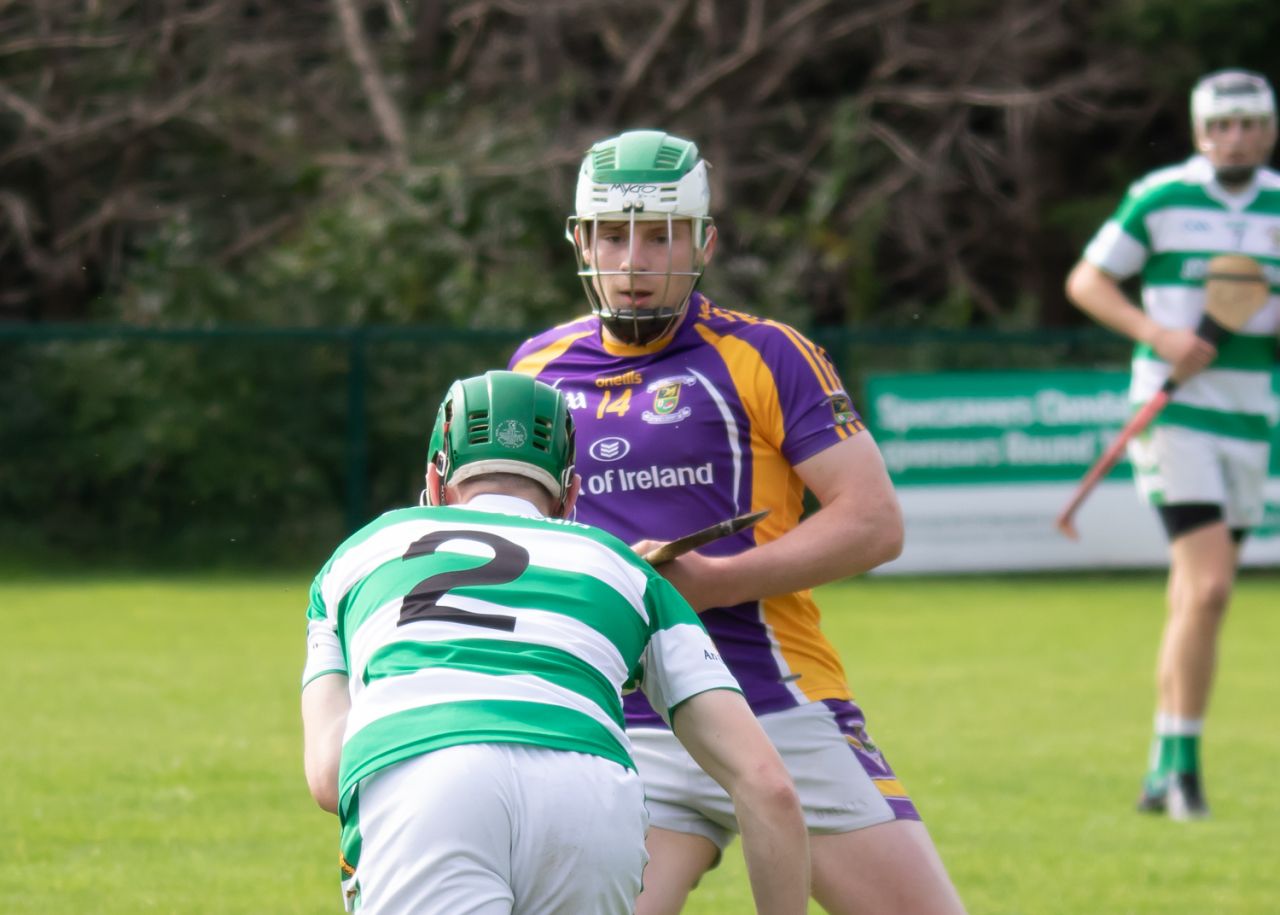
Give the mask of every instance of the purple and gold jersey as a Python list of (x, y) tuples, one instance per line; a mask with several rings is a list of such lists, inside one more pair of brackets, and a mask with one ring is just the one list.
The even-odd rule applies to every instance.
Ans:
[[(589, 316), (554, 328), (523, 343), (509, 366), (564, 390), (577, 428), (577, 469), (583, 480), (576, 517), (632, 543), (644, 539), (669, 540), (741, 513), (767, 508), (771, 513), (755, 527), (702, 548), (707, 555), (731, 555), (777, 538), (795, 526), (801, 517), (804, 486), (792, 467), (865, 428), (826, 354), (790, 326), (721, 308), (695, 292), (685, 319), (666, 344), (635, 346), (603, 342), (598, 319)], [(808, 590), (703, 612), (701, 618), (756, 714), (823, 700), (851, 698), (839, 657), (820, 630), (820, 613)], [(626, 708), (629, 725), (662, 726), (638, 693), (629, 695)]]

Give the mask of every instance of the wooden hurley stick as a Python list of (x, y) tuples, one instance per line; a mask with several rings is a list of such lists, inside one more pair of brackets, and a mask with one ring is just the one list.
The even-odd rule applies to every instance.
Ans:
[(651, 564), (656, 566), (713, 541), (740, 531), (753, 525), (762, 519), (769, 513), (768, 508), (760, 511), (741, 515), (712, 525), (669, 542), (650, 551), (642, 557)]
[[(1222, 339), (1241, 329), (1266, 301), (1269, 295), (1269, 287), (1261, 265), (1251, 257), (1230, 254), (1215, 256), (1209, 261), (1205, 284), (1205, 312), (1196, 334), (1216, 346)], [(1057, 529), (1072, 540), (1078, 539), (1078, 533), (1074, 525), (1074, 515), (1099, 482), (1117, 463), (1129, 441), (1142, 432), (1166, 406), (1177, 387), (1184, 380), (1170, 377), (1157, 394), (1134, 415), (1086, 474), (1055, 522)]]

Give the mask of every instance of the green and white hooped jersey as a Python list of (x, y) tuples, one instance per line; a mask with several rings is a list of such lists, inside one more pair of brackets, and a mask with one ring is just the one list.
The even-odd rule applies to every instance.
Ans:
[(308, 610), (308, 653), (302, 684), (328, 672), (348, 674), (351, 702), (342, 751), (338, 790), (345, 804), (353, 787), (371, 773), (407, 757), (460, 744), (512, 742), (599, 755), (633, 769), (621, 702), (622, 690), (636, 684), (667, 717), (682, 701), (711, 688), (739, 689), (695, 613), (673, 587), (616, 537), (585, 525), (542, 517), (524, 500), (486, 494), (461, 507), (420, 507), (388, 512), (348, 539), (324, 566), (313, 583)]
[[(1242, 329), (1219, 345), (1219, 355), (1211, 367), (1181, 385), (1157, 421), (1237, 438), (1266, 442), (1277, 415), (1271, 380), (1280, 310), (1280, 173), (1260, 167), (1248, 188), (1232, 195), (1216, 182), (1211, 162), (1199, 155), (1181, 164), (1154, 172), (1132, 185), (1122, 203), (1085, 249), (1084, 259), (1122, 281), (1141, 272), (1143, 307), (1160, 325), (1195, 329), (1204, 311), (1203, 283), (1209, 258), (1220, 253), (1238, 253), (1253, 257), (1263, 265), (1272, 291), (1265, 305)], [(1136, 346), (1133, 360), (1130, 399), (1136, 404), (1149, 400), (1168, 378), (1170, 366), (1145, 345)]]

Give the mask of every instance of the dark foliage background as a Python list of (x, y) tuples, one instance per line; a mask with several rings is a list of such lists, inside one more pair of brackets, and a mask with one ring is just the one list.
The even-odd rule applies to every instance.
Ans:
[[(582, 308), (562, 228), (580, 155), (593, 140), (634, 126), (658, 127), (695, 138), (710, 163), (722, 246), (704, 287), (716, 298), (822, 333), (1075, 330), (1084, 323), (1061, 295), (1062, 279), (1083, 244), (1134, 177), (1190, 153), (1186, 93), (1198, 74), (1229, 64), (1275, 73), (1280, 4), (1249, 0), (398, 0), (0, 0), (0, 328), (111, 322), (135, 327), (440, 327), (496, 334), (451, 355), (424, 339), (365, 352), (370, 506), (401, 502), (442, 377), (501, 362), (520, 331), (564, 319)], [(123, 555), (306, 555), (341, 532), (350, 458), (349, 347), (333, 340), (246, 342), (88, 338), (60, 342), (12, 336), (0, 346), (0, 543)], [(939, 368), (1001, 358), (990, 350), (936, 346), (868, 349), (841, 365), (852, 377), (869, 367)], [(1061, 348), (1031, 347), (1045, 365)]]
[(246, 321), (285, 324), (423, 321), (484, 328), (532, 326), (563, 315), (577, 295), (561, 234), (577, 163), (591, 141), (629, 127), (656, 126), (696, 138), (711, 163), (726, 257), (708, 282), (721, 297), (807, 323), (897, 326), (923, 315), (931, 326), (1022, 327), (1071, 323), (1060, 289), (1063, 271), (1130, 179), (1189, 152), (1185, 95), (1196, 75), (1223, 64), (1274, 68), (1280, 6), (1258, 0), (870, 0), (273, 0), (47, 0), (0, 4), (0, 311), (9, 320), (109, 318), (139, 322)]

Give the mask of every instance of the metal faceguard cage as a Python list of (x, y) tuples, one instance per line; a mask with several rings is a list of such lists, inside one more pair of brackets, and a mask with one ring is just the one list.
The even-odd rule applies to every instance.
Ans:
[[(566, 235), (573, 244), (580, 277), (592, 311), (614, 336), (628, 343), (640, 345), (662, 337), (679, 321), (686, 311), (694, 289), (706, 267), (706, 242), (713, 220), (708, 216), (686, 216), (668, 212), (649, 215), (636, 207), (624, 212), (569, 217), (566, 224)], [(614, 307), (608, 304), (596, 282), (599, 277), (626, 276), (632, 286), (637, 278), (661, 277), (663, 285), (654, 298), (666, 300), (674, 277), (690, 278), (689, 290), (679, 302), (651, 309)], [(637, 223), (666, 222), (668, 244), (666, 270), (653, 271), (633, 270)], [(627, 270), (601, 270), (596, 266), (600, 261), (598, 250), (592, 250), (589, 261), (586, 255), (589, 246), (596, 248), (598, 244), (597, 226), (603, 222), (627, 222), (629, 253)], [(674, 224), (679, 221), (690, 222), (691, 270), (673, 270), (675, 239)]]

